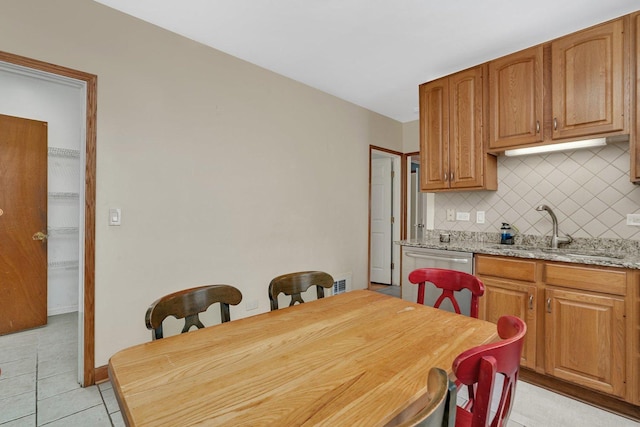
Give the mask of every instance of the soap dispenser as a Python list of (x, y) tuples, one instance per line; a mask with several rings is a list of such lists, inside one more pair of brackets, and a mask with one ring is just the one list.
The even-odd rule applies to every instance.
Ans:
[(514, 244), (512, 229), (509, 223), (502, 222), (501, 233), (501, 244), (505, 244), (512, 245)]

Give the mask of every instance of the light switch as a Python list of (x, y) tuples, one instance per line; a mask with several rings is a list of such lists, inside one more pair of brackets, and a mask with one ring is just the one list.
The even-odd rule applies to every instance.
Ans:
[(119, 208), (109, 208), (109, 225), (112, 226), (117, 226), (121, 225), (121, 209)]

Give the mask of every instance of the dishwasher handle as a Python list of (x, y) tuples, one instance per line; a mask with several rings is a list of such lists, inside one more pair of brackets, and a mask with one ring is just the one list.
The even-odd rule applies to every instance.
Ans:
[(471, 259), (465, 258), (453, 258), (441, 257), (430, 255), (422, 254), (420, 253), (408, 252), (404, 254), (409, 257), (416, 258), (426, 259), (440, 261), (445, 261), (455, 263), (468, 264)]

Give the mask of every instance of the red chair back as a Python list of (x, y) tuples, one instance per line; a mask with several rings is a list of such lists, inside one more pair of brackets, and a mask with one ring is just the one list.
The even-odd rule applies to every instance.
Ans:
[(478, 318), (478, 305), (479, 297), (484, 294), (484, 285), (478, 278), (470, 274), (453, 270), (434, 268), (422, 268), (414, 270), (410, 273), (408, 278), (411, 283), (418, 285), (418, 295), (417, 302), (424, 305), (425, 282), (430, 282), (438, 288), (442, 290), (442, 293), (436, 301), (434, 307), (439, 308), (442, 302), (446, 299), (450, 300), (456, 313), (461, 314), (460, 306), (453, 293), (466, 289), (471, 292), (471, 298), (470, 317)]
[[(506, 426), (513, 402), (519, 371), (522, 347), (527, 328), (525, 322), (514, 316), (502, 316), (498, 321), (497, 327), (499, 336), (504, 340), (497, 342), (475, 347), (461, 353), (453, 362), (453, 371), (458, 382), (468, 386), (469, 392), (469, 400), (464, 408), (458, 407), (456, 414), (456, 427), (499, 427)], [(496, 374), (502, 374), (503, 382), (499, 404), (495, 416), (490, 423), (490, 416), (493, 391), (496, 384)]]

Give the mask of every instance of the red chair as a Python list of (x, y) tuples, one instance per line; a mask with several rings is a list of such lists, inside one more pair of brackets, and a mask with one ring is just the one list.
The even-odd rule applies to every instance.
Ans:
[[(498, 319), (497, 328), (502, 341), (475, 347), (465, 351), (455, 358), (452, 368), (458, 383), (468, 385), (469, 395), (469, 400), (465, 407), (456, 407), (456, 427), (499, 427), (506, 426), (513, 402), (519, 372), (520, 360), (524, 337), (527, 329), (526, 324), (519, 318), (512, 316), (503, 316)], [(497, 374), (501, 374), (503, 378), (502, 389), (498, 406), (494, 418), (490, 421), (492, 397), (496, 381)]]
[(430, 282), (438, 288), (442, 289), (442, 293), (436, 301), (434, 307), (439, 308), (441, 304), (446, 298), (450, 299), (456, 313), (461, 314), (460, 307), (453, 293), (467, 288), (471, 293), (471, 298), (470, 317), (478, 318), (478, 300), (484, 293), (484, 285), (478, 278), (470, 274), (459, 271), (435, 268), (422, 268), (414, 270), (410, 273), (408, 278), (411, 283), (418, 285), (418, 295), (417, 302), (424, 305), (425, 282)]

